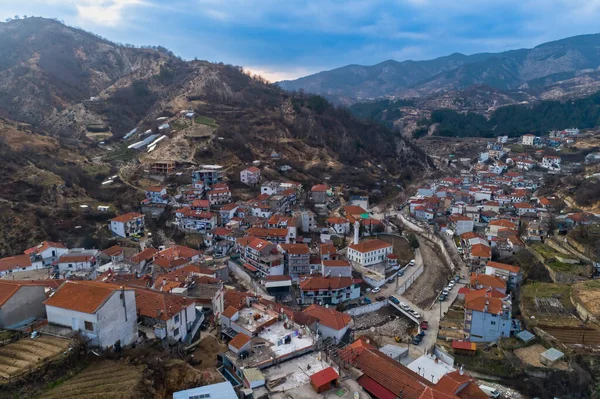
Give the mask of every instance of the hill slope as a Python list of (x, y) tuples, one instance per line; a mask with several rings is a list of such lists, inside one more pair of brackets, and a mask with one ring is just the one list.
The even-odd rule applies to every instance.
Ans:
[(388, 96), (401, 97), (410, 97), (428, 95), (441, 91), (463, 89), (473, 85), (485, 85), (502, 90), (528, 90), (530, 84), (534, 86), (548, 85), (583, 74), (589, 73), (600, 66), (600, 34), (578, 36), (542, 44), (532, 49), (522, 49), (493, 54), (485, 53), (468, 56), (457, 54), (426, 61), (388, 61), (372, 66), (363, 66), (351, 65), (305, 77), (292, 81), (283, 81), (278, 84), (286, 90), (304, 90), (312, 93), (321, 94), (335, 100), (350, 103), (370, 98), (379, 98)]

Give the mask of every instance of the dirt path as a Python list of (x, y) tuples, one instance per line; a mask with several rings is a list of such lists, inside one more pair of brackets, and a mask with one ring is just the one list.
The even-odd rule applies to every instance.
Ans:
[(424, 309), (428, 308), (441, 290), (442, 290), (449, 280), (451, 276), (451, 271), (437, 253), (438, 250), (435, 245), (431, 243), (427, 240), (417, 236), (420, 244), (420, 250), (423, 260), (425, 266), (423, 274), (417, 279), (403, 295), (406, 298), (415, 304)]

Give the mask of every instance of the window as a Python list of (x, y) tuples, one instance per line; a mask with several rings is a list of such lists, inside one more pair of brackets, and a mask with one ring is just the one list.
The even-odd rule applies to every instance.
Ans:
[(72, 264), (68, 264), (68, 267), (71, 268), (74, 266)]
[(94, 331), (94, 327), (93, 323), (88, 321), (84, 321), (84, 326), (85, 330), (90, 331)]
[(173, 335), (175, 337), (177, 337), (179, 334), (179, 328), (178, 328), (174, 330)]
[(496, 322), (495, 321), (491, 321), (491, 325), (496, 325)]

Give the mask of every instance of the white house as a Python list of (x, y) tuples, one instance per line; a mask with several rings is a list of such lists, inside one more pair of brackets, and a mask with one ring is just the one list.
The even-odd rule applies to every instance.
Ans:
[(552, 170), (560, 170), (561, 168), (561, 158), (557, 156), (544, 156), (542, 159), (541, 167)]
[(352, 277), (352, 267), (349, 261), (345, 260), (335, 259), (333, 260), (322, 260), (321, 274), (324, 276), (328, 276), (329, 275), (333, 277)]
[(135, 212), (130, 212), (125, 214), (121, 215), (110, 220), (109, 227), (113, 234), (121, 237), (126, 238), (135, 235), (141, 234), (144, 232), (145, 224), (145, 215)]
[(454, 214), (449, 217), (449, 220), (456, 235), (461, 235), (467, 232), (473, 231), (474, 223), (472, 219), (460, 214)]
[(528, 134), (522, 136), (521, 141), (522, 145), (526, 145), (530, 146), (534, 145), (535, 136), (530, 134)]
[(46, 296), (44, 286), (33, 281), (5, 280), (0, 278), (0, 293), (2, 297), (0, 304), (0, 328), (7, 328), (21, 323), (30, 319), (38, 319), (45, 318), (46, 315), (44, 303)]
[(68, 252), (68, 248), (60, 243), (44, 241), (37, 246), (30, 248), (23, 252), (30, 256), (33, 263), (41, 261), (43, 266), (47, 266), (54, 262), (62, 255)]
[(363, 266), (366, 266), (380, 263), (385, 261), (388, 254), (392, 253), (393, 249), (392, 245), (379, 239), (368, 240), (358, 243), (355, 236), (355, 243), (348, 246), (347, 251), (347, 256), (349, 260), (356, 262)]
[(328, 308), (313, 304), (306, 308), (303, 312), (310, 316), (318, 319), (318, 323), (317, 330), (322, 338), (335, 338), (339, 342), (346, 333), (352, 322), (352, 318), (348, 315), (337, 311), (331, 308)]
[(218, 183), (213, 185), (207, 193), (207, 198), (210, 204), (210, 205), (214, 205), (223, 204), (231, 202), (231, 196), (232, 198), (231, 192), (228, 185), (224, 183)]
[(67, 272), (71, 272), (94, 269), (98, 262), (99, 251), (97, 250), (73, 249), (63, 255), (55, 262), (59, 272), (63, 273)]
[(335, 234), (344, 235), (348, 234), (350, 231), (350, 224), (348, 220), (344, 218), (338, 217), (331, 217), (326, 220), (327, 224), (332, 232)]
[(175, 224), (182, 230), (193, 232), (205, 232), (214, 228), (217, 226), (217, 217), (214, 213), (205, 211), (195, 210), (188, 207), (179, 208), (175, 213)]
[(77, 331), (88, 339), (90, 345), (105, 348), (112, 347), (118, 343), (123, 347), (132, 343), (137, 339), (137, 315), (135, 294), (134, 290), (111, 284), (89, 281), (66, 281), (58, 289), (45, 303), (47, 318), (49, 323), (67, 327)]
[(164, 292), (141, 288), (135, 288), (137, 310), (141, 323), (149, 327), (154, 327), (154, 332), (157, 338), (183, 342), (188, 334), (195, 335), (199, 326), (197, 318), (202, 316), (197, 314), (195, 307), (195, 302), (193, 298), (188, 298)]
[(252, 166), (241, 171), (240, 174), (240, 179), (242, 183), (249, 185), (255, 185), (259, 183), (261, 174), (260, 170), (256, 167)]

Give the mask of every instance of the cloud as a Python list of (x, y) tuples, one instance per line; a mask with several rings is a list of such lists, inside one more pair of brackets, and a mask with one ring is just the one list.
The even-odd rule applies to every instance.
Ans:
[(139, 0), (79, 0), (75, 6), (77, 11), (78, 17), (82, 22), (90, 22), (94, 24), (101, 25), (116, 26), (123, 21), (123, 15), (127, 8), (131, 6), (137, 6), (146, 4)]
[(270, 82), (276, 82), (284, 80), (291, 80), (317, 72), (317, 69), (307, 68), (289, 68), (284, 66), (280, 68), (276, 67), (275, 68), (267, 66), (244, 66), (245, 71), (251, 75), (258, 75)]

